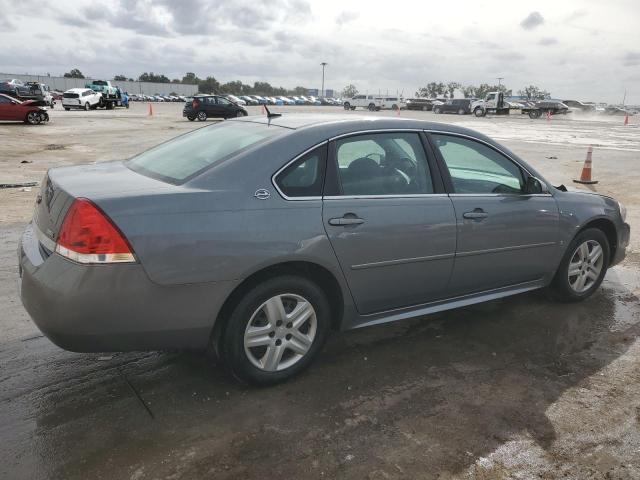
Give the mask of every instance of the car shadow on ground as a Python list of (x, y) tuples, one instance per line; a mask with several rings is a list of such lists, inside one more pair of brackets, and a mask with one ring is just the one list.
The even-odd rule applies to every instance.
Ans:
[(589, 378), (622, 355), (639, 335), (638, 299), (614, 279), (590, 299), (577, 305), (549, 302), (542, 293), (534, 293), (434, 315), (427, 318), (347, 332), (333, 335), (313, 368), (291, 382), (264, 390), (239, 385), (225, 374), (213, 358), (193, 353), (119, 354), (112, 358), (59, 352), (43, 338), (33, 354), (48, 360), (31, 374), (38, 379), (24, 385), (26, 373), (17, 377), (11, 396), (0, 399), (12, 414), (11, 425), (22, 415), (26, 421), (15, 426), (24, 435), (11, 448), (12, 460), (5, 465), (12, 473), (40, 472), (46, 478), (165, 478), (265, 478), (265, 473), (284, 478), (428, 478), (464, 472), (479, 457), (490, 453), (517, 434), (526, 434), (546, 451), (557, 437), (546, 411), (566, 390), (589, 383)]

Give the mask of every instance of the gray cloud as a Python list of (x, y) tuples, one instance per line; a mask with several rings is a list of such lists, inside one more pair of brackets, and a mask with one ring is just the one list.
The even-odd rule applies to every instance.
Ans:
[(336, 24), (339, 26), (346, 24), (355, 20), (360, 16), (359, 12), (353, 11), (345, 10), (335, 17)]
[(630, 51), (625, 54), (623, 58), (623, 64), (626, 66), (635, 66), (640, 65), (640, 51)]
[(558, 42), (557, 38), (553, 37), (542, 37), (538, 42), (538, 44), (545, 46), (553, 45), (558, 44)]
[(543, 24), (545, 20), (539, 12), (535, 11), (530, 13), (527, 17), (520, 22), (521, 27), (527, 30), (531, 30)]

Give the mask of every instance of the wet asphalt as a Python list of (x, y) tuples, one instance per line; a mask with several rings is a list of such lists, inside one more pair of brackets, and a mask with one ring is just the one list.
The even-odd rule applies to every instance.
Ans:
[(541, 291), (417, 319), (332, 335), (316, 363), (307, 372), (285, 384), (265, 389), (247, 388), (228, 376), (213, 357), (197, 352), (159, 352), (116, 354), (75, 354), (58, 349), (32, 325), (16, 295), (15, 245), (24, 223), (6, 221), (0, 233), (0, 387), (0, 479), (263, 479), (267, 478), (428, 479), (507, 479), (511, 478), (640, 479), (640, 258), (636, 253), (608, 273), (601, 289), (585, 302), (566, 305), (549, 300)]

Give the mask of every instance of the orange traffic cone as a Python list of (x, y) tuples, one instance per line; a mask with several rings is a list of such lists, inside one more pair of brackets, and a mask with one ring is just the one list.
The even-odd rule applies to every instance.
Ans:
[(149, 103), (149, 109), (148, 116), (153, 116), (153, 110), (152, 105), (153, 104)]
[(580, 179), (578, 180), (572, 180), (576, 183), (585, 184), (596, 184), (599, 182), (592, 179), (592, 154), (593, 150), (592, 146), (589, 146)]
[(624, 125), (628, 125), (629, 123), (629, 115), (627, 114), (626, 113), (624, 121)]
[(398, 106), (396, 113), (397, 116), (400, 116), (401, 112), (400, 106), (399, 108)]
[(550, 121), (551, 119), (551, 115), (552, 117), (551, 111), (548, 110), (546, 116), (547, 121)]

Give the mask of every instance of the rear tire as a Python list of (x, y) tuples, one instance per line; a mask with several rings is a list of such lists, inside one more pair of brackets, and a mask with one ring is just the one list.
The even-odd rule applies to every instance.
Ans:
[(463, 115), (467, 113), (466, 112), (464, 109), (459, 109), (458, 112), (459, 115)]
[(375, 104), (372, 103), (368, 105), (368, 110), (374, 112), (372, 111), (376, 111), (376, 107)]
[(426, 105), (422, 106), (422, 111), (427, 111), (428, 109)]
[(350, 110), (351, 108), (351, 106), (349, 102), (345, 102), (344, 105), (344, 109), (346, 110)]
[(600, 230), (596, 228), (589, 228), (579, 233), (569, 245), (552, 282), (548, 289), (554, 299), (564, 302), (575, 302), (583, 300), (592, 295), (602, 282), (608, 268), (610, 256), (610, 246), (606, 235)]
[(199, 111), (197, 115), (197, 119), (200, 121), (205, 121), (207, 120), (207, 116), (206, 112), (202, 111)]
[(441, 113), (441, 109), (437, 107), (436, 108), (435, 107), (433, 111), (435, 114), (439, 114)]
[[(217, 342), (217, 351), (232, 375), (244, 382), (261, 386), (272, 385), (286, 380), (306, 369), (317, 355), (325, 341), (330, 325), (330, 307), (325, 293), (318, 285), (306, 278), (290, 275), (272, 278), (256, 286), (246, 293), (233, 310), (218, 335)], [(299, 316), (300, 322), (296, 328), (296, 315), (288, 316), (298, 308), (305, 312), (305, 316)], [(256, 329), (265, 330), (262, 334), (252, 336), (249, 332)], [(255, 346), (250, 346), (247, 342), (254, 342)]]
[(187, 117), (189, 121), (193, 121), (197, 118), (194, 116), (187, 116)]
[(71, 109), (67, 107), (64, 107), (65, 112), (66, 111), (69, 111)]

